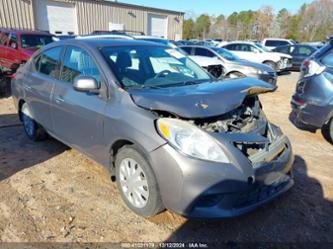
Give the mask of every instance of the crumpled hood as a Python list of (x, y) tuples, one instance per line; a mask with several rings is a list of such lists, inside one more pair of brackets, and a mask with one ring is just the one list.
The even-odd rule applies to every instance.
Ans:
[(195, 118), (204, 118), (216, 116), (224, 114), (240, 106), (247, 95), (267, 92), (275, 90), (275, 87), (270, 84), (254, 78), (242, 78), (240, 79), (233, 79), (215, 82), (210, 82), (194, 85), (172, 87), (157, 89), (133, 89), (128, 91), (136, 105), (145, 109), (168, 112), (184, 118), (192, 119)]

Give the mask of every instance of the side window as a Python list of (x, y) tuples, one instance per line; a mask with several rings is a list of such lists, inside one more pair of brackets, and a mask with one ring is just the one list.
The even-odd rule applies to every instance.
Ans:
[(191, 55), (192, 48), (190, 47), (181, 47), (181, 49), (185, 51), (187, 54)]
[(9, 34), (8, 32), (3, 32), (1, 33), (0, 34), (0, 45), (5, 46), (8, 38)]
[(238, 48), (239, 46), (239, 51), (246, 52), (250, 52), (251, 51), (251, 47), (249, 45), (245, 44), (239, 44)]
[(235, 44), (231, 44), (227, 45), (223, 48), (225, 48), (232, 51), (237, 51), (236, 46)]
[(59, 75), (60, 61), (60, 56), (62, 51), (62, 47), (56, 47), (48, 50), (44, 52), (38, 56), (34, 59), (35, 67), (36, 71), (43, 74), (47, 75), (53, 78), (58, 79)]
[(291, 50), (292, 52), (294, 49), (294, 47), (282, 46), (284, 47), (280, 47), (276, 48), (276, 51), (279, 52), (289, 54)]
[(76, 47), (68, 47), (66, 50), (63, 63), (63, 66), (60, 79), (68, 82), (73, 83), (75, 77), (80, 76), (89, 76), (95, 78), (97, 82), (100, 82), (101, 76), (98, 68), (93, 59), (87, 52), (80, 48)]
[(250, 52), (259, 52), (259, 49), (254, 46), (250, 45), (247, 45), (249, 49)]
[(308, 47), (304, 46), (299, 46), (295, 51), (295, 53), (301, 55), (306, 56), (310, 56), (312, 54), (312, 50)]
[(195, 52), (194, 54), (198, 56), (213, 57), (215, 56), (215, 54), (207, 49), (203, 48), (195, 48)]
[(16, 33), (11, 33), (9, 42), (9, 46), (13, 48), (17, 48), (18, 44), (18, 40), (17, 35)]
[(333, 49), (331, 49), (321, 60), (322, 63), (327, 66), (331, 68), (333, 68)]

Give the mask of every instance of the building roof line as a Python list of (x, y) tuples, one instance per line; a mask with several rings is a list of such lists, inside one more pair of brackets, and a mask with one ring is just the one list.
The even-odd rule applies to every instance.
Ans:
[(107, 4), (116, 5), (124, 7), (126, 7), (141, 8), (151, 10), (164, 12), (176, 14), (180, 15), (184, 15), (185, 13), (186, 12), (172, 10), (166, 9), (164, 9), (153, 7), (141, 5), (131, 4), (122, 2), (107, 0), (90, 0), (92, 1), (99, 2), (103, 2)]

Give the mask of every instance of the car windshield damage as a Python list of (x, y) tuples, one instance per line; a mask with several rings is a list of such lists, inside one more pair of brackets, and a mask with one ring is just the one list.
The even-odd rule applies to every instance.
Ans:
[(105, 47), (100, 49), (102, 54), (120, 83), (125, 87), (129, 88), (164, 87), (193, 84), (196, 84), (211, 80), (211, 78), (207, 73), (178, 50), (166, 47), (150, 46), (122, 46), (118, 47)]
[(52, 42), (53, 42), (53, 40), (52, 36), (46, 35), (39, 35), (27, 34), (23, 34), (25, 35), (21, 35), (21, 40), (22, 48), (31, 49), (38, 49)]

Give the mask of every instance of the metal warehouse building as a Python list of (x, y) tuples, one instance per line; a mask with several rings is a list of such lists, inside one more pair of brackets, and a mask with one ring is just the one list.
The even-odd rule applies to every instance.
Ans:
[(49, 31), (54, 34), (85, 34), (90, 33), (96, 30), (129, 30), (138, 32), (142, 32), (148, 35), (163, 37), (177, 40), (182, 38), (183, 12), (153, 8), (149, 7), (103, 0), (0, 0), (0, 27)]

